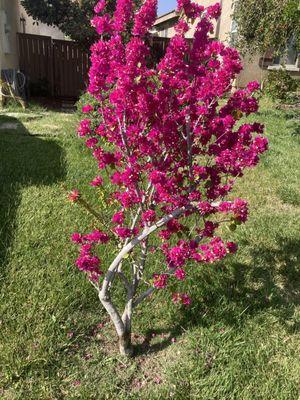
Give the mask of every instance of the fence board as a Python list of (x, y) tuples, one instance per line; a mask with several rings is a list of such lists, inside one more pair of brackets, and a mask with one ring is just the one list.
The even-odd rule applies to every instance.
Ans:
[[(88, 72), (90, 65), (88, 53), (82, 51), (76, 43), (71, 41), (53, 40), (54, 58), (54, 72), (55, 80), (57, 84), (55, 94), (56, 97), (71, 98), (77, 98), (80, 93), (85, 90), (87, 83)], [(80, 68), (80, 64), (82, 64), (82, 68)]]
[(30, 87), (37, 86), (43, 82), (48, 87), (49, 95), (59, 98), (70, 99), (77, 99), (81, 92), (85, 90), (87, 83), (88, 72), (90, 64), (88, 53), (84, 52), (75, 42), (59, 40), (54, 40), (50, 37), (18, 33), (20, 69), (26, 76)]
[(51, 44), (51, 37), (36, 35), (18, 34), (19, 62), (21, 71), (25, 73), (28, 82), (31, 88), (36, 87), (39, 85), (48, 85), (51, 89), (52, 61), (51, 51), (49, 51)]

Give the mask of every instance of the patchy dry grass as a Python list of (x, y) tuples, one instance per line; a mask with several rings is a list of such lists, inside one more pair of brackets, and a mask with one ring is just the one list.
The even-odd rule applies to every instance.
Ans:
[(48, 112), (37, 107), (23, 113), (12, 109), (10, 116), (0, 115), (0, 123), (19, 123), (18, 130), (0, 130), (0, 271), (0, 399), (17, 399), (147, 399), (272, 400), (298, 400), (300, 383), (300, 309), (299, 305), (300, 223), (300, 157), (299, 115), (295, 110), (279, 111), (265, 101), (258, 119), (265, 122), (272, 147), (258, 168), (247, 172), (245, 179), (239, 182), (236, 193), (250, 200), (252, 213), (248, 224), (240, 227), (234, 233), (224, 230), (224, 234), (240, 243), (239, 253), (220, 264), (191, 270), (190, 290), (195, 302), (187, 312), (178, 311), (170, 302), (166, 293), (160, 293), (137, 311), (134, 327), (134, 341), (136, 345), (136, 357), (131, 360), (122, 359), (116, 351), (114, 332), (89, 285), (73, 266), (76, 251), (69, 243), (70, 233), (77, 229), (83, 230), (91, 227), (87, 215), (66, 202), (62, 186), (86, 188), (86, 183), (95, 175), (95, 167), (87, 152), (75, 137), (76, 115)]

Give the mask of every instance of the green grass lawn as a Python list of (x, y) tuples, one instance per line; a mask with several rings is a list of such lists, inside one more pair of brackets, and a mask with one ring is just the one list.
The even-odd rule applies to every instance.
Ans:
[[(298, 400), (300, 396), (300, 184), (300, 126), (296, 111), (280, 111), (264, 100), (263, 107), (256, 119), (265, 123), (271, 147), (257, 169), (249, 171), (237, 187), (236, 193), (250, 201), (251, 211), (249, 222), (232, 233), (225, 230), (224, 235), (240, 243), (239, 252), (221, 264), (198, 267), (191, 271), (190, 292), (194, 300), (189, 310), (181, 311), (171, 304), (167, 293), (161, 292), (137, 309), (133, 329), (137, 356), (131, 360), (121, 359), (116, 350), (114, 332), (91, 287), (84, 277), (72, 264), (77, 252), (68, 239), (73, 231), (89, 229), (92, 219), (67, 201), (62, 185), (84, 189), (89, 197), (93, 190), (86, 184), (96, 173), (94, 161), (75, 135), (76, 115), (48, 112), (37, 107), (20, 114), (0, 115), (0, 398), (29, 400), (42, 399), (139, 399)], [(6, 124), (19, 124), (14, 131)]]

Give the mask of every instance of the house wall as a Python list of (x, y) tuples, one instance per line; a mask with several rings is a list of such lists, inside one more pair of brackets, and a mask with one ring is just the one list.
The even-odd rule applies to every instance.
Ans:
[(251, 59), (244, 57), (242, 61), (243, 61), (243, 70), (238, 76), (236, 80), (236, 86), (242, 88), (246, 87), (247, 83), (254, 81), (263, 82), (263, 81), (267, 75), (267, 70), (265, 69), (260, 68), (259, 63), (261, 56), (259, 55), (254, 55)]
[(2, 69), (17, 68), (18, 64), (18, 58), (16, 37), (17, 27), (17, 22), (15, 17), (18, 13), (17, 0), (0, 0), (0, 70)]
[[(24, 9), (20, 4), (20, 0), (0, 0), (0, 69), (17, 69), (18, 65), (17, 32), (49, 36), (55, 39), (64, 39), (64, 35), (57, 27), (50, 27), (44, 24), (40, 23), (37, 24), (31, 17), (29, 17)], [(20, 18), (25, 18), (25, 25), (20, 20)]]
[(50, 36), (54, 39), (58, 39), (62, 40), (66, 38), (63, 32), (61, 31), (56, 27), (45, 25), (47, 24), (39, 23), (35, 22), (30, 16), (28, 16), (23, 6), (19, 4), (18, 10), (18, 14), (17, 18), (18, 22), (18, 32), (23, 32), (24, 27), (23, 23), (20, 22), (20, 18), (24, 18), (25, 20), (25, 33), (29, 34), (33, 34), (45, 36)]

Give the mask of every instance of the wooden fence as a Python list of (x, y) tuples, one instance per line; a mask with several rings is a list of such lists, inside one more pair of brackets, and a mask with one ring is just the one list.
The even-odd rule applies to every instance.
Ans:
[(154, 36), (149, 38), (149, 43), (151, 51), (151, 63), (155, 65), (159, 62), (164, 55), (166, 51), (166, 49), (169, 43), (170, 39), (168, 38), (156, 37)]
[[(54, 40), (50, 37), (28, 34), (18, 33), (19, 55), (20, 70), (24, 73), (27, 79), (29, 90), (29, 94), (33, 96), (49, 96), (60, 99), (77, 99), (82, 91), (86, 89), (88, 78), (88, 72), (90, 64), (89, 59), (89, 54), (85, 52), (74, 41)], [(169, 39), (156, 37), (150, 37), (149, 42), (151, 50), (151, 64), (156, 64), (164, 55)]]
[(20, 70), (25, 74), (28, 82), (29, 89), (32, 95), (37, 95), (38, 93), (57, 98), (72, 99), (76, 99), (86, 87), (88, 77), (89, 63), (89, 57), (88, 53), (83, 51), (74, 41), (54, 40), (51, 37), (18, 33), (18, 42)]

